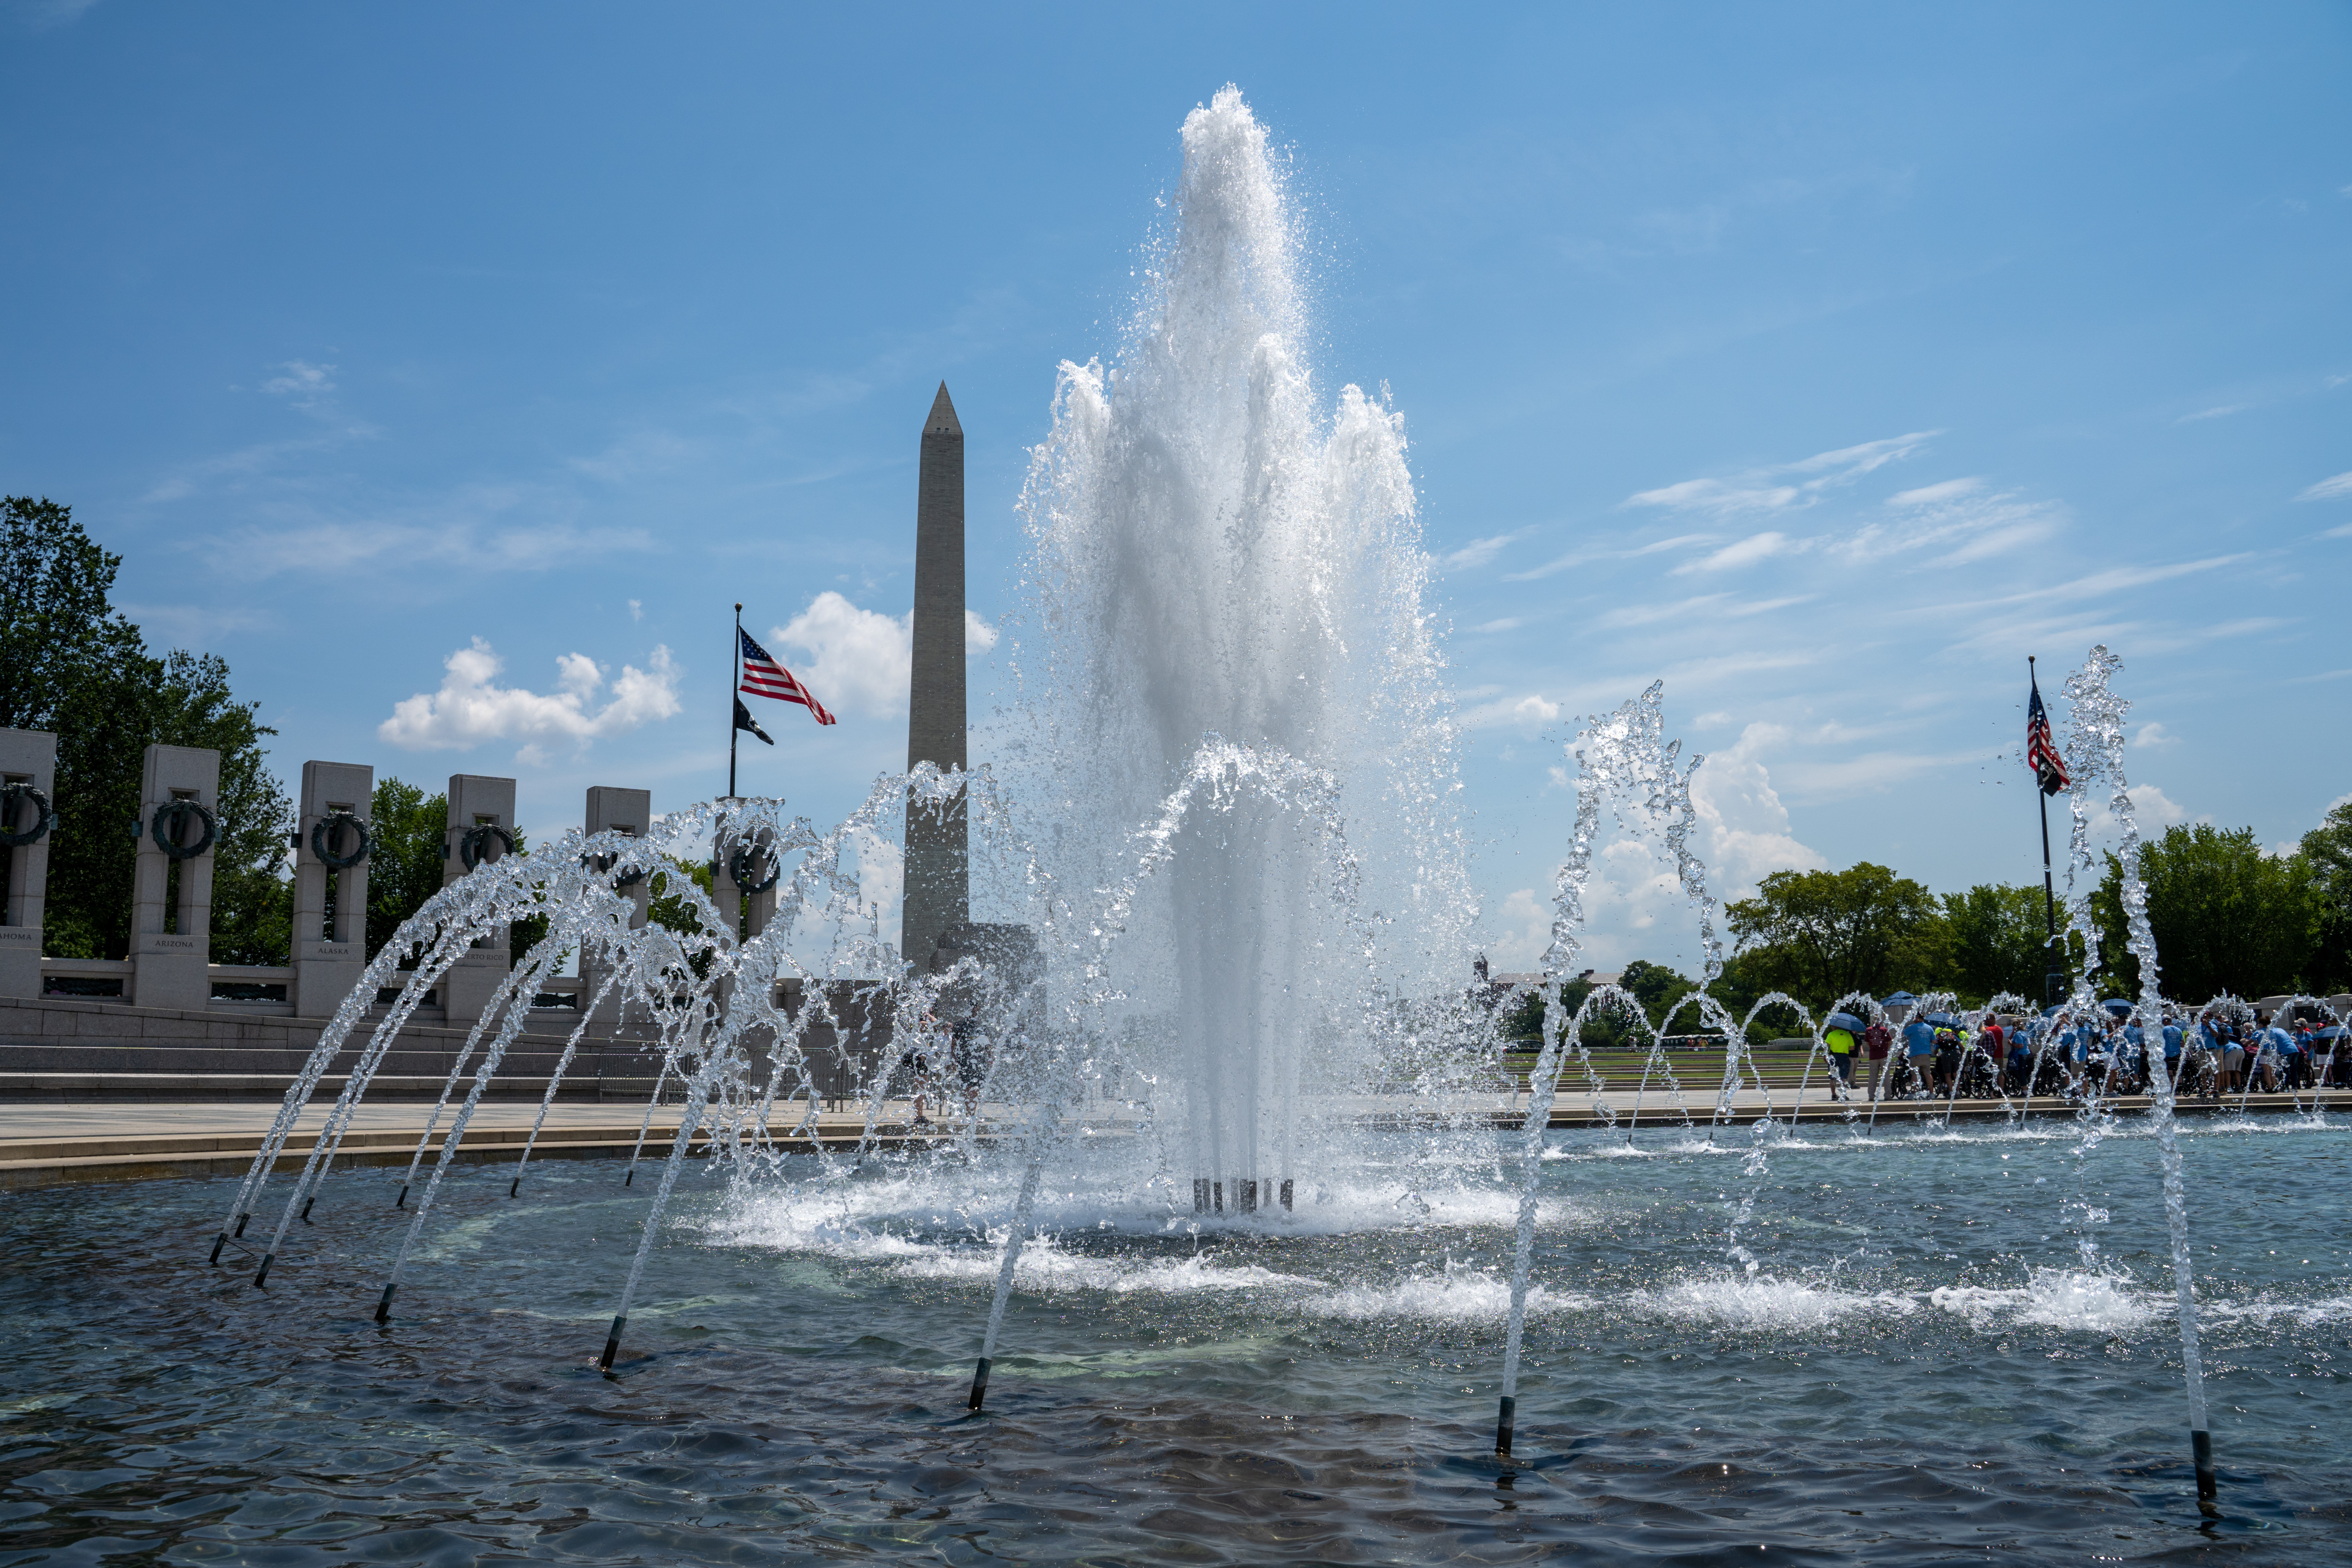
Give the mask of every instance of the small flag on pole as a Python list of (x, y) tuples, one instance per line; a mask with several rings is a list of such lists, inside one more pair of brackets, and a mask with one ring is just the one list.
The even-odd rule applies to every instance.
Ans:
[(761, 727), (739, 697), (734, 699), (734, 727), (736, 731), (751, 732), (761, 742), (772, 746), (775, 743), (771, 736)]
[(2026, 760), (2044, 795), (2054, 795), (2067, 788), (2070, 781), (2063, 759), (2054, 744), (2049, 718), (2038, 689), (2038, 681), (2030, 677), (2031, 689), (2026, 751)]
[(741, 671), (740, 691), (806, 706), (820, 725), (832, 725), (837, 721), (791, 673), (749, 635), (739, 627)]

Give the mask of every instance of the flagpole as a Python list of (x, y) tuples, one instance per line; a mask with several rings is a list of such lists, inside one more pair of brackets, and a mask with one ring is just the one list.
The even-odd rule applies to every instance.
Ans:
[[(743, 605), (739, 602), (735, 604), (735, 623), (729, 664), (730, 675), (730, 763), (728, 797), (731, 800), (737, 793), (737, 752), (739, 731), (732, 717), (739, 700), (735, 693), (741, 645), (740, 615)], [(2045, 819), (2045, 862), (2047, 858), (2046, 825)]]
[[(2045, 879), (2046, 941), (2047, 964), (2054, 965), (2058, 959), (2053, 946), (2057, 938), (2054, 905), (2054, 886), (2047, 816), (2048, 793), (2042, 788), (2037, 771), (2035, 793), (2040, 811)], [(2051, 994), (2050, 980), (2060, 973), (2055, 967), (2045, 968), (2045, 1006), (2055, 999)], [(2029, 686), (2038, 697), (2038, 680), (2035, 671), (2035, 656), (2029, 656)]]

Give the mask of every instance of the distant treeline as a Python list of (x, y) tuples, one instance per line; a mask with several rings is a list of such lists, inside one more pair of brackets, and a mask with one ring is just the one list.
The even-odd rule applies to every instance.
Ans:
[[(2008, 992), (2041, 1003), (2053, 969), (2070, 985), (2087, 962), (2083, 941), (2063, 936), (2055, 953), (2046, 942), (2046, 895), (2040, 885), (1983, 884), (1942, 896), (1885, 867), (1864, 862), (1842, 871), (1781, 871), (1764, 878), (1754, 898), (1730, 903), (1726, 915), (1735, 951), (1710, 993), (1736, 1017), (1776, 990), (1802, 1001), (1816, 1016), (1846, 993), (1951, 992), (1970, 1006)], [(2352, 989), (2352, 800), (2346, 801), (2289, 854), (2267, 854), (2250, 827), (2174, 826), (2145, 846), (2142, 867), (2165, 995), (2198, 1004), (2224, 990), (2247, 998), (2300, 991), (2324, 994)], [(2137, 994), (2140, 965), (2128, 948), (2119, 863), (2111, 853), (2091, 904), (2101, 951), (2097, 987), (2105, 994)], [(1620, 984), (1637, 997), (1655, 1027), (1696, 981), (1669, 967), (1637, 960), (1623, 970)], [(1786, 1009), (1770, 1009), (1749, 1032), (1759, 1040), (1791, 1031), (1797, 1021)], [(1530, 1000), (1509, 1021), (1514, 1037), (1538, 1034), (1541, 1004)], [(1577, 981), (1562, 994), (1569, 1006), (1581, 1005), (1592, 986)], [(1697, 1027), (1688, 1007), (1676, 1016), (1676, 1027)], [(1612, 1041), (1622, 1031), (1603, 1022), (1597, 1037)]]

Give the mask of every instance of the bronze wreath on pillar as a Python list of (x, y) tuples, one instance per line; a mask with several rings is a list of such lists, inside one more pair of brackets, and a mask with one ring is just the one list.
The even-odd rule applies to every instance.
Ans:
[[(322, 816), (314, 826), (310, 837), (310, 847), (315, 857), (330, 868), (340, 870), (357, 865), (367, 858), (372, 849), (372, 837), (368, 825), (349, 812), (339, 811)], [(348, 854), (337, 855), (329, 847), (341, 840), (342, 830), (347, 827), (357, 834), (357, 844)]]
[[(748, 895), (762, 893), (775, 887), (781, 879), (782, 869), (781, 858), (764, 846), (742, 845), (734, 849), (729, 858), (727, 868), (729, 875), (740, 892)], [(756, 875), (764, 861), (765, 879), (757, 879)]]
[[(512, 836), (508, 830), (494, 824), (478, 824), (467, 829), (461, 837), (458, 845), (459, 858), (465, 869), (469, 872), (488, 858), (495, 865), (496, 860), (515, 852), (516, 846)], [(485, 852), (493, 838), (502, 847), (497, 858), (487, 858)]]
[[(648, 869), (642, 865), (635, 865), (613, 881), (613, 889), (617, 893), (646, 880)], [(601, 874), (610, 871), (619, 859), (618, 854), (583, 855), (582, 866)]]
[[(154, 841), (173, 860), (186, 860), (211, 850), (217, 839), (217, 825), (214, 811), (194, 799), (176, 799), (160, 805), (150, 825)], [(184, 823), (193, 815), (202, 826), (202, 836), (192, 845), (181, 842)]]
[[(0, 786), (0, 847), (14, 847), (27, 846), (37, 842), (56, 828), (58, 818), (47, 795), (27, 782)], [(27, 801), (34, 806), (34, 821), (30, 827), (19, 831), (15, 826), (18, 818), (20, 805)]]

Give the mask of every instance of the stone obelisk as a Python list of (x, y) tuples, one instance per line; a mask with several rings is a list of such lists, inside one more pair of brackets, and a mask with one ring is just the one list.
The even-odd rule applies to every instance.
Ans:
[[(964, 438), (944, 382), (922, 429), (919, 480), (908, 768), (928, 762), (943, 771), (967, 764), (964, 531)], [(909, 801), (907, 817), (900, 952), (906, 961), (927, 970), (941, 934), (969, 921), (969, 848), (967, 804), (961, 793), (949, 803)]]

